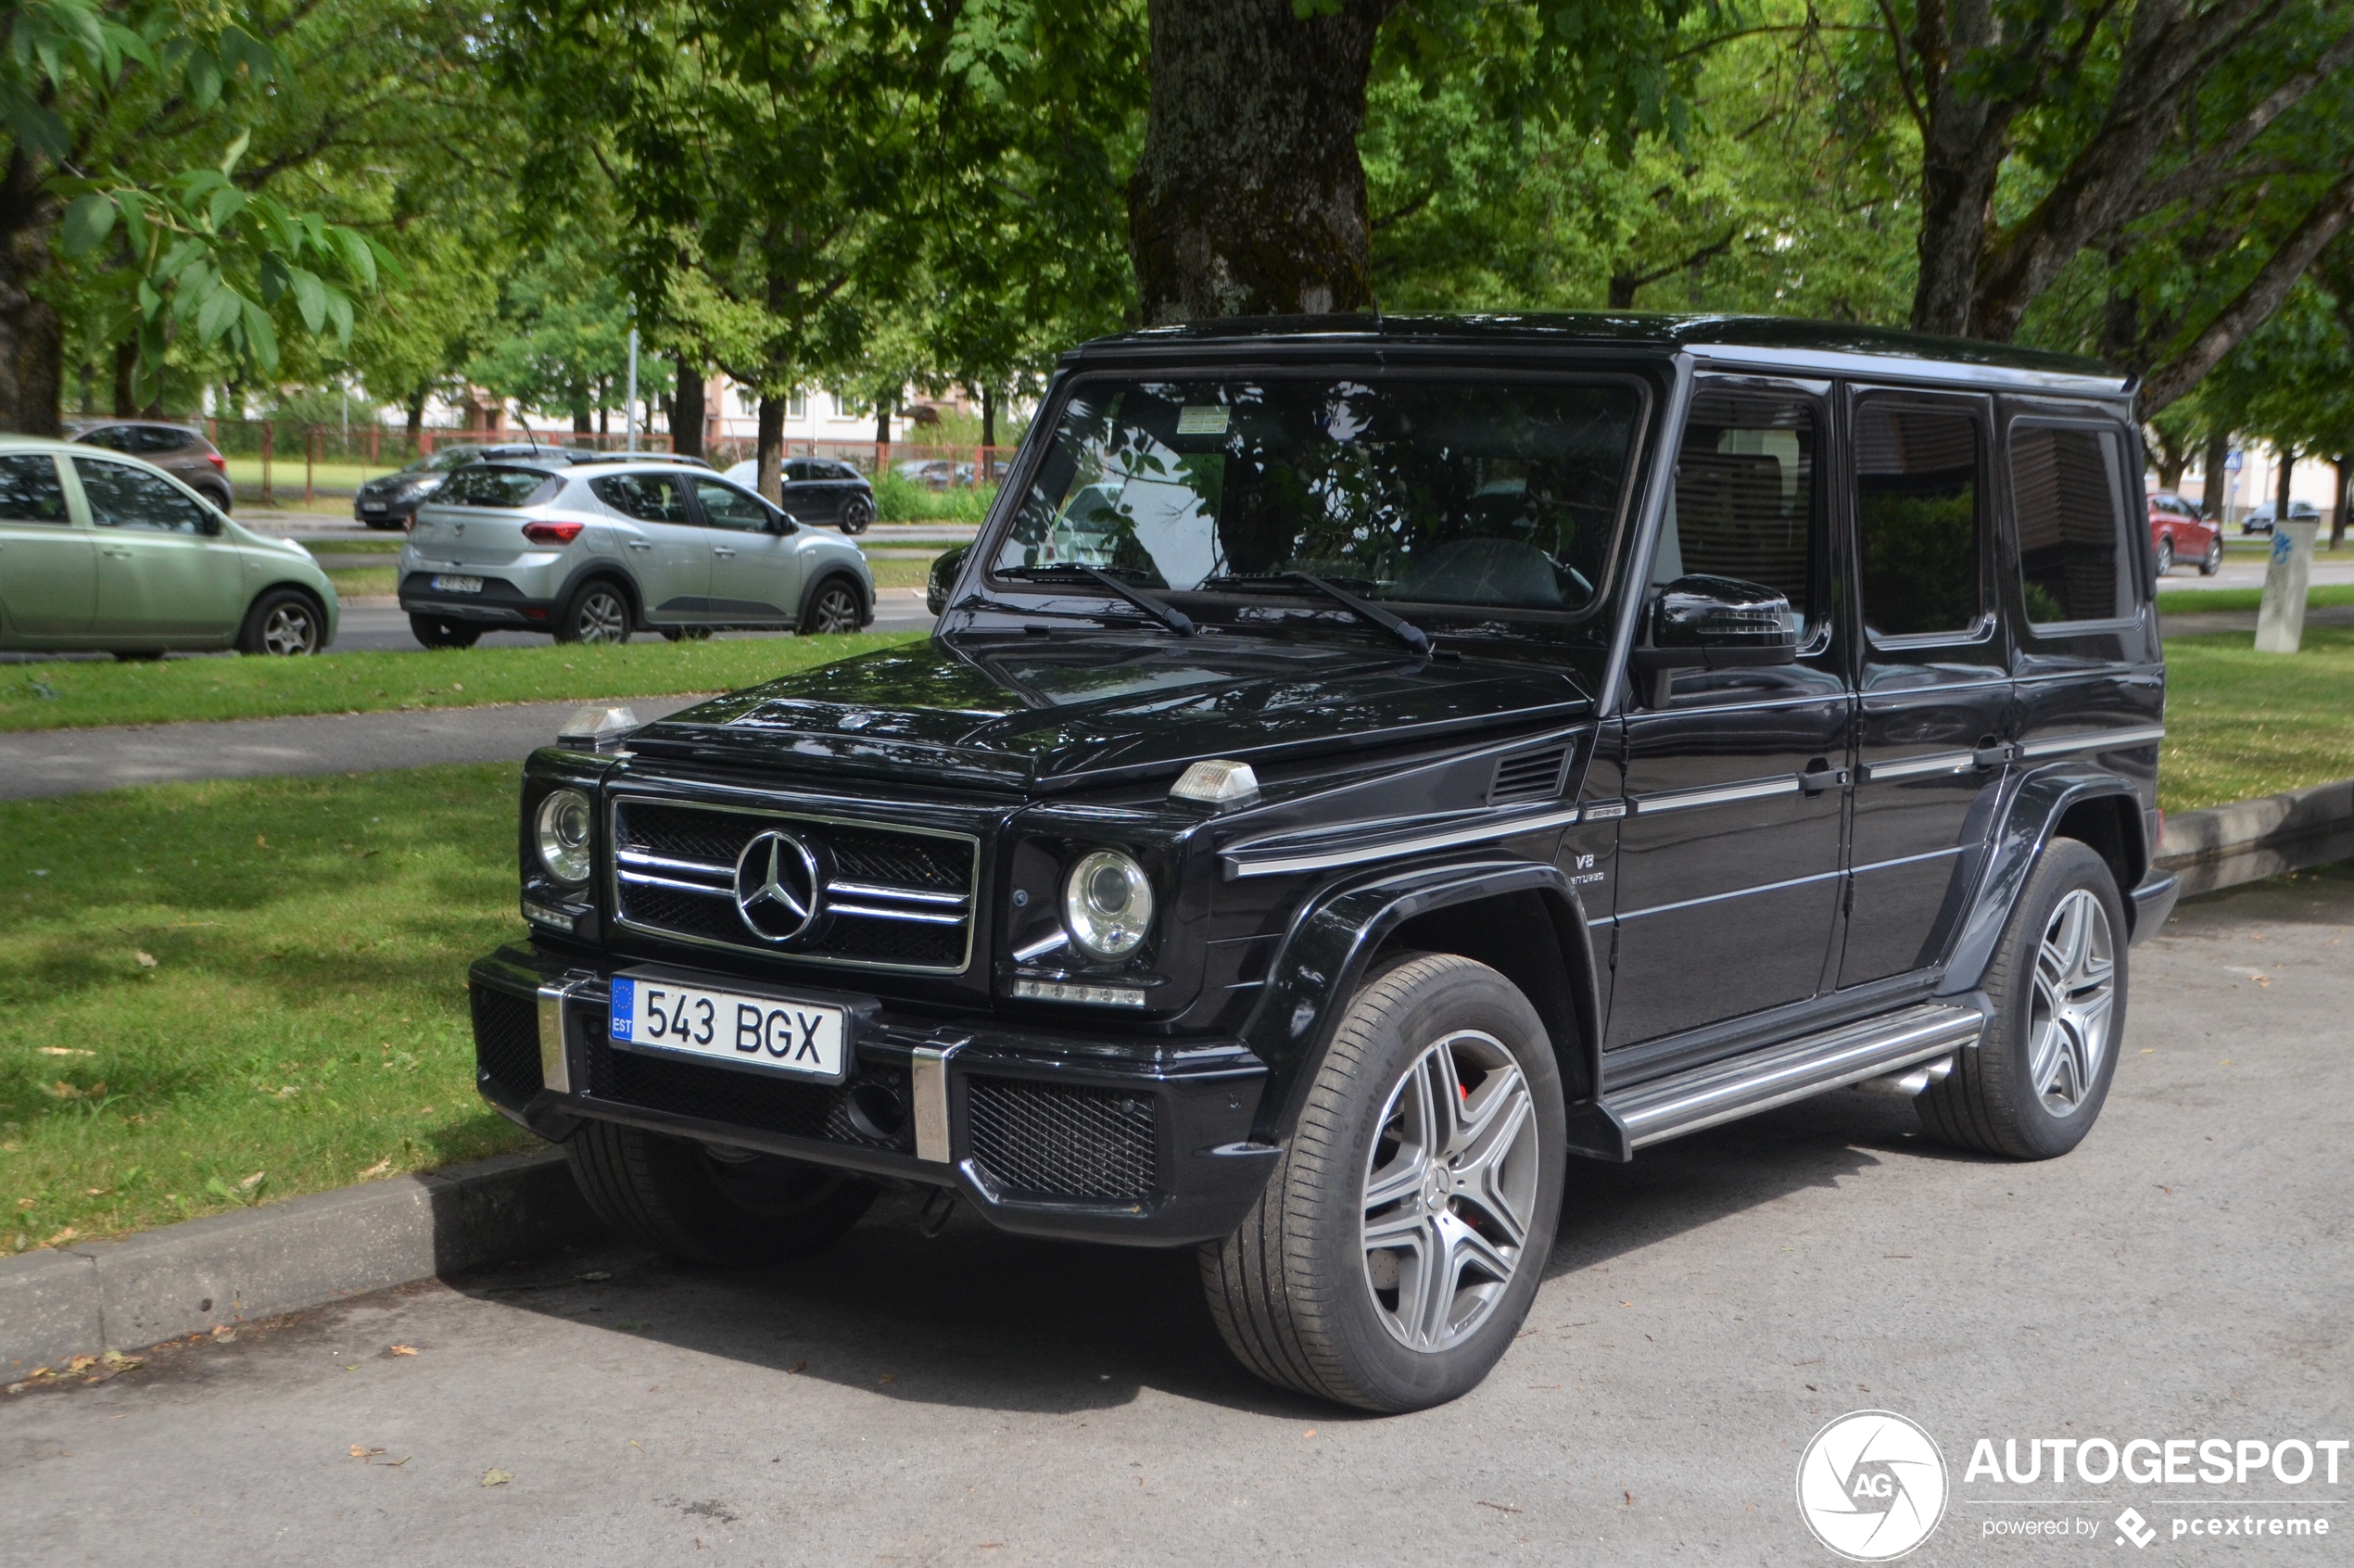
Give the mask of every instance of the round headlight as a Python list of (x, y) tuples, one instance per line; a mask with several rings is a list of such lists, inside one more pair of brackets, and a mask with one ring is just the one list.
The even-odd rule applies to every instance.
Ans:
[(540, 860), (551, 876), (560, 882), (575, 885), (587, 884), (592, 872), (589, 845), (592, 807), (588, 797), (576, 790), (563, 789), (551, 792), (542, 802), (537, 816), (537, 844)]
[(1149, 927), (1153, 911), (1151, 884), (1142, 867), (1129, 856), (1113, 851), (1097, 851), (1085, 855), (1074, 866), (1067, 880), (1064, 898), (1065, 921), (1071, 937), (1082, 950), (1098, 958), (1114, 959), (1130, 954), (1141, 943)]

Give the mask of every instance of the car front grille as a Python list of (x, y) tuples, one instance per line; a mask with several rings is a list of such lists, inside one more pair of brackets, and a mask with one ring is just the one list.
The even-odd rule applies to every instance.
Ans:
[(1133, 1202), (1150, 1197), (1157, 1185), (1157, 1119), (1155, 1100), (1150, 1094), (977, 1076), (967, 1086), (968, 1141), (971, 1158), (1012, 1195), (1052, 1199)]
[(518, 1106), (543, 1088), (537, 998), (476, 984), (472, 986), (470, 998), (477, 1052), (478, 1081), (498, 1092), (500, 1099)]
[[(944, 973), (961, 972), (969, 963), (979, 841), (971, 836), (790, 814), (736, 810), (621, 796), (613, 804), (614, 883), (618, 918), (626, 927), (686, 941), (849, 967)], [(736, 863), (758, 834), (774, 829), (807, 846), (820, 870), (819, 914), (804, 935), (785, 943), (766, 942), (743, 922), (735, 897)]]

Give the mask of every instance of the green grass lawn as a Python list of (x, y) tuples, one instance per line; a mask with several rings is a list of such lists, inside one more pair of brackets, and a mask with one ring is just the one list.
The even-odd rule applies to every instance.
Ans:
[(395, 566), (380, 566), (327, 568), (326, 574), (340, 597), (347, 599), (363, 595), (390, 595), (398, 592), (399, 572)]
[(514, 765), (499, 764), (361, 775), (147, 787), (47, 801), (0, 803), (0, 1252), (108, 1233), (524, 1146), (531, 1141), (484, 1106), (475, 1094), (462, 969), (469, 959), (524, 931), (515, 913)]
[[(2260, 609), (2262, 591), (2261, 588), (2159, 591), (2156, 601), (2162, 615), (2230, 611), (2252, 612)], [(2354, 604), (2354, 584), (2322, 585), (2308, 588), (2308, 609)]]
[(2170, 639), (2166, 644), (2169, 689), (2160, 778), (2161, 803), (2170, 812), (2203, 807), (2354, 776), (2354, 627), (2307, 627), (2297, 655), (2257, 654), (2250, 633), (2215, 634)]
[(297, 541), (314, 555), (375, 554), (397, 555), (406, 541), (400, 536), (358, 540), (326, 539), (302, 539)]
[(634, 696), (736, 689), (872, 649), (917, 639), (919, 632), (671, 643), (648, 637), (616, 648), (555, 645), (424, 652), (380, 651), (333, 653), (311, 659), (222, 658), (134, 664), (65, 661), (0, 667), (0, 731)]

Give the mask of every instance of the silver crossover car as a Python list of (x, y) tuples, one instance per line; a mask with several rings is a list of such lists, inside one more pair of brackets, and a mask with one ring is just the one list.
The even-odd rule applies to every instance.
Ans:
[(487, 629), (546, 631), (561, 641), (621, 642), (640, 628), (676, 639), (728, 628), (780, 628), (810, 633), (855, 631), (873, 619), (875, 592), (871, 572), (855, 544), (803, 525), (790, 514), (716, 474), (643, 458), (582, 463), (484, 462), (460, 469), (420, 508), (399, 559), (399, 598), (419, 640), (429, 647), (467, 647)]
[(141, 459), (57, 440), (0, 436), (0, 650), (108, 651), (124, 659), (155, 659), (168, 651), (234, 648), (249, 654), (308, 654), (323, 650), (335, 638), (340, 603), (329, 578), (302, 547), (289, 540), (267, 538), (243, 528), (183, 482)]

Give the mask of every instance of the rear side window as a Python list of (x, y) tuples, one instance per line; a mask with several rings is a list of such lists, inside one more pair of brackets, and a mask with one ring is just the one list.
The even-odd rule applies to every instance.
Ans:
[(159, 426), (139, 426), (133, 429), (133, 441), (128, 449), (139, 454), (149, 455), (179, 451), (192, 440), (191, 434), (184, 430)]
[(67, 525), (70, 520), (55, 460), (47, 455), (20, 453), (0, 456), (0, 521)]
[(1875, 400), (1860, 405), (1856, 431), (1856, 513), (1862, 606), (1867, 629), (1880, 637), (1967, 636), (1979, 628), (1986, 613), (1981, 567), (1984, 516), (1980, 495), (1980, 424), (1968, 414)]
[(2134, 607), (2124, 528), (2120, 449), (2114, 430), (2021, 424), (2012, 426), (2009, 462), (2025, 606), (2029, 621), (2037, 625), (2115, 619), (2131, 614)]
[(433, 499), (437, 504), (500, 509), (520, 509), (552, 494), (559, 482), (552, 476), (534, 471), (482, 464), (469, 466), (457, 472), (438, 488)]
[(635, 473), (603, 476), (591, 480), (591, 489), (600, 500), (625, 515), (640, 521), (687, 525), (690, 522), (680, 484), (674, 474)]

